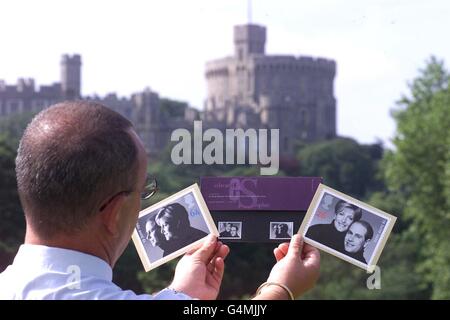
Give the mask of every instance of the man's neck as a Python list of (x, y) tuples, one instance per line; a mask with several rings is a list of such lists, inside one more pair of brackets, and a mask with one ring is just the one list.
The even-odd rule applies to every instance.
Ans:
[(111, 250), (105, 245), (101, 245), (99, 246), (95, 244), (101, 244), (104, 242), (92, 239), (92, 234), (89, 238), (83, 233), (76, 234), (71, 236), (63, 235), (57, 235), (47, 239), (38, 236), (31, 228), (27, 228), (27, 231), (25, 237), (25, 244), (41, 245), (77, 251), (95, 256), (105, 261), (112, 267), (113, 265), (112, 257), (107, 253)]

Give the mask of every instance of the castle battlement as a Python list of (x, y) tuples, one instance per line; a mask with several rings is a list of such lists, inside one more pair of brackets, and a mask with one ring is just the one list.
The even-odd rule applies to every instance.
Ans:
[(204, 118), (223, 127), (234, 127), (237, 123), (241, 127), (260, 127), (280, 129), (281, 145), (281, 152), (287, 154), (291, 153), (297, 139), (309, 142), (334, 137), (336, 133), (336, 101), (334, 97), (334, 79), (336, 71), (336, 61), (320, 57), (285, 55), (264, 55), (264, 49), (266, 38), (266, 28), (258, 25), (241, 25), (234, 28), (234, 38), (235, 52), (234, 56), (211, 61), (206, 64), (205, 74), (208, 88)]
[(61, 84), (59, 83), (55, 83), (51, 85), (44, 85), (40, 86), (38, 91), (37, 92), (43, 94), (41, 95), (46, 95), (55, 97), (55, 99), (59, 99), (58, 98), (62, 99), (61, 90)]
[(234, 26), (234, 41), (246, 41), (249, 39), (254, 39), (260, 41), (265, 41), (266, 35), (266, 27), (261, 25), (253, 24), (245, 24), (243, 25), (238, 25)]
[(305, 65), (309, 65), (319, 67), (330, 68), (334, 68), (336, 64), (334, 60), (318, 57), (304, 56), (300, 56), (295, 59), (299, 62), (299, 63)]
[(30, 78), (19, 78), (17, 82), (17, 90), (20, 92), (34, 92), (35, 90), (35, 86), (34, 79)]
[[(48, 94), (61, 95), (61, 87), (59, 83), (55, 83), (51, 85), (46, 85), (36, 86), (34, 79), (30, 78), (18, 78), (16, 85), (8, 85), (4, 80), (0, 80), (0, 92), (3, 96), (5, 98), (12, 95), (16, 98), (26, 97), (31, 93), (36, 95), (38, 97), (42, 94)], [(0, 95), (0, 100), (2, 97)]]
[(15, 85), (9, 85), (0, 79), (0, 118), (23, 112), (38, 112), (55, 103), (65, 100), (82, 99), (100, 102), (128, 118), (133, 123), (147, 150), (151, 154), (156, 155), (168, 145), (172, 130), (179, 128), (192, 129), (192, 121), (202, 118), (205, 127), (213, 128), (269, 128), (280, 129), (280, 153), (285, 156), (293, 155), (298, 141), (311, 142), (334, 137), (336, 133), (336, 100), (334, 96), (334, 80), (336, 69), (336, 61), (319, 57), (286, 55), (265, 55), (266, 30), (264, 26), (249, 24), (234, 27), (234, 55), (210, 61), (205, 64), (205, 75), (207, 83), (207, 95), (205, 101), (205, 108), (202, 112), (166, 99), (163, 103), (157, 93), (148, 88), (126, 97), (120, 97), (115, 93), (109, 93), (103, 97), (98, 95), (83, 96), (81, 92), (81, 58), (80, 54), (62, 55), (60, 63), (60, 82), (37, 87), (33, 79), (19, 79)]
[(232, 57), (224, 57), (226, 58), (212, 60), (207, 62), (205, 65), (205, 74), (207, 74), (211, 72), (213, 73), (214, 72), (217, 70), (222, 70), (220, 69), (227, 70), (231, 62), (232, 64), (234, 60), (234, 58)]
[(235, 57), (228, 57), (207, 62), (205, 68), (205, 74), (207, 78), (212, 77), (225, 77), (232, 73), (231, 71), (235, 68), (241, 68), (249, 70), (256, 69), (262, 69), (295, 70), (301, 69), (304, 70), (315, 70), (323, 72), (328, 72), (332, 75), (334, 75), (336, 70), (336, 63), (334, 60), (317, 57), (307, 56), (281, 55), (267, 55), (255, 54), (242, 61), (237, 61)]
[(30, 78), (29, 79), (19, 78), (17, 81), (16, 85), (8, 85), (4, 80), (0, 80), (0, 92), (4, 92), (15, 93), (19, 94), (25, 91), (29, 91), (33, 92), (35, 91), (35, 87), (34, 80)]
[(81, 55), (77, 54), (70, 55), (68, 54), (64, 54), (63, 56), (62, 54), (61, 62), (63, 63), (72, 62), (77, 63), (81, 63)]
[(254, 57), (254, 64), (256, 68), (283, 69), (288, 69), (295, 70), (299, 69), (308, 70), (318, 70), (328, 72), (335, 74), (336, 64), (334, 60), (320, 58), (316, 58), (308, 56), (300, 56), (298, 57), (290, 55), (272, 55), (268, 56), (264, 56)]

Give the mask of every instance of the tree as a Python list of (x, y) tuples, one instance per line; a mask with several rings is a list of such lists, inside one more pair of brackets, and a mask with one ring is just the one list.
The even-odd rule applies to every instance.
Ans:
[(18, 194), (15, 173), (15, 163), (16, 151), (22, 134), (33, 115), (28, 113), (13, 115), (0, 119), (0, 222), (0, 272), (11, 263), (14, 256), (21, 243), (23, 242), (25, 231), (25, 221)]
[(0, 222), (0, 273), (11, 261), (9, 256), (13, 254), (18, 249), (19, 245), (23, 242), (25, 226), (25, 221), (18, 195), (15, 174), (15, 152), (6, 139), (4, 135), (0, 135)]
[(379, 188), (383, 185), (375, 178), (378, 166), (378, 160), (382, 158), (383, 150), (381, 144), (367, 145), (361, 145), (351, 139), (340, 138), (332, 140), (318, 143), (304, 147), (298, 152), (298, 159), (300, 163), (300, 174), (306, 176), (319, 176), (323, 178), (324, 183), (345, 193), (360, 198), (364, 197), (368, 192)]
[(188, 104), (185, 102), (178, 101), (166, 98), (161, 98), (160, 102), (161, 112), (163, 114), (168, 117), (179, 118), (183, 118), (186, 108), (188, 108)]
[(432, 287), (432, 297), (438, 299), (442, 298), (446, 299), (450, 298), (450, 230), (450, 101), (449, 74), (443, 63), (432, 56), (424, 69), (420, 70), (419, 75), (409, 86), (410, 90), (410, 97), (404, 96), (398, 103), (398, 107), (392, 112), (397, 124), (397, 130), (394, 140), (395, 150), (386, 154), (384, 161), (386, 181), (390, 191), (401, 193), (405, 199), (404, 208), (404, 217), (410, 220), (411, 224), (408, 231), (420, 240), (420, 249), (421, 263), (418, 264), (417, 269)]
[(415, 262), (417, 245), (415, 242), (408, 241), (399, 235), (393, 235), (387, 244), (383, 254), (378, 263), (381, 271), (380, 276), (380, 290), (369, 290), (367, 286), (368, 277), (372, 276), (363, 270), (335, 257), (321, 251), (321, 274), (316, 286), (302, 298), (306, 299), (374, 299), (378, 300), (383, 299), (424, 299), (430, 296), (426, 288), (422, 288), (420, 284), (421, 280), (421, 276), (417, 273), (411, 272), (411, 262)]
[[(414, 267), (420, 259), (418, 253), (420, 246), (420, 240), (413, 234), (404, 231), (406, 227), (402, 219), (398, 219), (394, 227), (393, 233), (389, 239), (377, 265), (380, 267), (380, 290), (369, 290), (366, 283), (371, 275), (363, 270), (321, 251), (321, 275), (315, 288), (305, 295), (304, 299), (423, 299), (430, 298), (430, 287), (423, 283), (421, 274), (414, 270)], [(381, 192), (375, 192), (367, 202), (371, 205), (397, 216), (401, 216), (402, 206), (402, 199), (398, 197), (398, 194)]]
[[(244, 243), (234, 244), (230, 244), (233, 253), (227, 257), (224, 277), (219, 298), (224, 299), (236, 299), (252, 295), (260, 283), (266, 280), (275, 260), (273, 254), (274, 244), (248, 244)], [(157, 202), (187, 186), (199, 181), (200, 176), (251, 176), (260, 175), (258, 166), (238, 165), (174, 165), (170, 158), (170, 146), (155, 160), (150, 159), (148, 170), (149, 174), (157, 177), (160, 190), (147, 202), (143, 203), (144, 208)], [(145, 292), (153, 292), (161, 290), (171, 282), (177, 261), (172, 261), (148, 272), (139, 272), (137, 276)], [(118, 261), (118, 267), (125, 269), (128, 264), (136, 262), (125, 258)], [(128, 285), (125, 271), (122, 278), (117, 278), (119, 284)], [(258, 261), (258, 268), (255, 268), (254, 261)], [(280, 170), (279, 175), (285, 174)], [(245, 281), (241, 278), (245, 274)], [(126, 250), (135, 250), (133, 247)], [(140, 262), (138, 267), (142, 269)]]
[(11, 115), (0, 119), (0, 132), (4, 137), (4, 141), (14, 149), (17, 149), (20, 140), (27, 125), (32, 119), (36, 113), (29, 112), (20, 113)]
[(25, 221), (18, 194), (15, 173), (15, 158), (20, 139), (27, 125), (35, 114), (31, 113), (23, 113), (9, 116), (0, 120), (0, 222), (0, 236), (0, 249), (10, 252), (15, 252), (23, 241), (25, 230)]

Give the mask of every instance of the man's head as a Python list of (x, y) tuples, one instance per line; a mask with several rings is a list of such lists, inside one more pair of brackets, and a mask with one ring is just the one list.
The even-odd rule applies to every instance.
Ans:
[(155, 215), (154, 215), (148, 219), (145, 226), (146, 230), (147, 238), (150, 242), (153, 247), (157, 246), (161, 247), (162, 246), (165, 239), (163, 235), (162, 234), (161, 229), (155, 220)]
[(16, 171), (19, 194), (27, 222), (27, 234), (30, 229), (37, 238), (47, 240), (57, 237), (75, 235), (91, 225), (93, 219), (104, 218), (106, 229), (113, 234), (117, 242), (119, 238), (127, 242), (135, 224), (140, 206), (140, 195), (145, 181), (147, 160), (143, 145), (132, 128), (132, 124), (119, 114), (100, 104), (86, 101), (71, 101), (57, 104), (39, 113), (28, 126), (21, 140), (16, 161)]
[(173, 203), (162, 208), (158, 213), (155, 219), (157, 223), (161, 228), (162, 233), (168, 241), (174, 240), (179, 238), (185, 236), (185, 230), (190, 227), (190, 223), (187, 210), (186, 211), (185, 207), (178, 203)]
[(225, 228), (226, 231), (229, 232), (230, 232), (231, 228), (231, 223), (226, 223)]
[(336, 229), (340, 232), (347, 231), (350, 225), (355, 221), (359, 221), (362, 215), (362, 209), (352, 204), (346, 202), (341, 200), (336, 203), (335, 208), (335, 214), (334, 225)]
[(286, 234), (288, 231), (288, 225), (284, 223), (280, 223), (282, 224), (279, 224), (279, 233), (282, 234)]
[(235, 226), (233, 225), (230, 230), (230, 233), (232, 237), (237, 237), (238, 235), (237, 230), (238, 232), (238, 230), (237, 226)]
[(359, 221), (355, 221), (349, 228), (346, 234), (344, 242), (345, 251), (351, 253), (355, 253), (365, 249), (365, 248), (373, 237), (373, 229), (369, 223), (363, 220)]

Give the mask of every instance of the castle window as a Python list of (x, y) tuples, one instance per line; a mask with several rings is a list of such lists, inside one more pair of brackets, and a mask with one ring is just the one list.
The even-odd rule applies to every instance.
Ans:
[(241, 48), (239, 49), (238, 50), (238, 59), (241, 60), (243, 59), (243, 49)]

